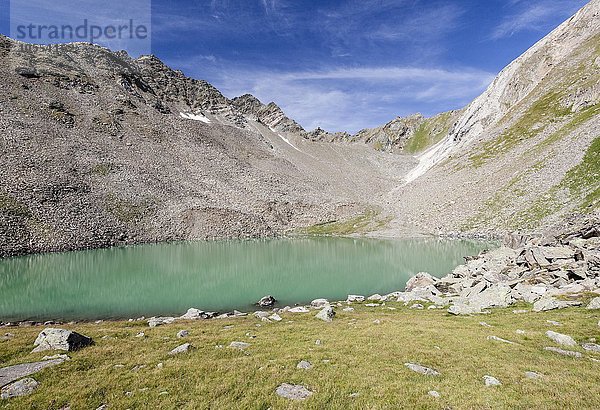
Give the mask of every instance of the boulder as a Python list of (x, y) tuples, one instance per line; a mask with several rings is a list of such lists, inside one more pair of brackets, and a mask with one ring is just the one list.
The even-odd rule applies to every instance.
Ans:
[(475, 306), (471, 306), (463, 303), (455, 303), (449, 307), (448, 312), (449, 313), (453, 315), (470, 315), (475, 314), (482, 313), (481, 309)]
[(173, 323), (176, 319), (173, 317), (153, 317), (148, 320), (148, 323), (149, 327), (153, 328), (155, 327)]
[(323, 308), (315, 317), (326, 322), (330, 322), (332, 321), (334, 316), (335, 316), (335, 312), (331, 306), (326, 306), (328, 307)]
[(431, 368), (426, 367), (419, 364), (411, 363), (405, 363), (405, 366), (409, 369), (413, 371), (424, 375), (431, 376), (436, 376), (440, 375), (440, 372)]
[(257, 302), (258, 306), (263, 307), (270, 307), (274, 306), (277, 302), (277, 301), (273, 296), (269, 295), (263, 297)]
[(418, 288), (422, 288), (433, 285), (437, 282), (437, 278), (434, 277), (428, 273), (424, 272), (420, 272), (415, 275), (408, 280), (406, 286), (405, 291), (410, 292)]
[(190, 343), (186, 343), (184, 344), (179, 346), (175, 348), (168, 353), (170, 355), (176, 355), (184, 353), (187, 353), (193, 349), (193, 347)]
[(326, 306), (329, 306), (330, 302), (326, 299), (320, 298), (321, 299), (316, 299), (312, 301), (311, 302), (311, 307), (316, 308), (322, 308)]
[(300, 385), (295, 385), (284, 383), (276, 388), (276, 393), (278, 396), (292, 400), (304, 400), (310, 397), (313, 393), (305, 387)]
[(360, 295), (348, 295), (347, 300), (347, 302), (351, 303), (354, 302), (360, 303), (365, 301), (365, 297)]
[(552, 331), (546, 331), (546, 336), (555, 342), (555, 343), (566, 346), (577, 346), (577, 344), (575, 340), (570, 336), (562, 334)]
[(183, 338), (189, 336), (189, 331), (187, 330), (180, 330), (177, 334), (177, 338)]
[(61, 364), (66, 360), (69, 360), (68, 356), (64, 355), (55, 355), (53, 356), (47, 356), (40, 362), (26, 363), (0, 368), (0, 387), (4, 386), (17, 380), (34, 374), (45, 368)]
[(290, 314), (291, 313), (309, 313), (310, 311), (310, 310), (303, 306), (299, 306), (289, 309)]
[(180, 317), (180, 319), (185, 320), (194, 320), (203, 319), (203, 316), (202, 316), (205, 312), (201, 310), (194, 308), (189, 308), (186, 313)]
[(63, 329), (47, 328), (40, 332), (34, 343), (35, 349), (34, 347), (33, 352), (37, 352), (49, 350), (55, 350), (74, 351), (93, 344), (93, 339), (75, 332)]
[(593, 310), (600, 309), (600, 297), (596, 297), (591, 300), (587, 306), (587, 309)]
[(533, 311), (538, 312), (546, 311), (550, 310), (566, 308), (572, 306), (577, 306), (581, 304), (581, 302), (573, 301), (560, 301), (553, 298), (549, 296), (545, 296), (533, 304)]
[(0, 399), (7, 399), (15, 397), (25, 396), (31, 394), (38, 388), (39, 384), (37, 381), (31, 378), (24, 378), (8, 385), (3, 387), (0, 392)]
[(274, 321), (278, 322), (283, 320), (282, 317), (275, 313), (271, 315), (267, 318), (269, 319), (273, 321)]

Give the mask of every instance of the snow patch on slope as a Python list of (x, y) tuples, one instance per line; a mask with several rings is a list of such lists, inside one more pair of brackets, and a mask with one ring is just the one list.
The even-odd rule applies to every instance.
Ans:
[(208, 124), (208, 123), (212, 122), (207, 117), (201, 114), (185, 113), (179, 113), (182, 118), (191, 120), (200, 121)]

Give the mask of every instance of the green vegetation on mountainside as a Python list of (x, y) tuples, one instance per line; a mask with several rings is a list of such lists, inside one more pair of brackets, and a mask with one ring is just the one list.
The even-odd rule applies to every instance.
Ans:
[(448, 134), (451, 126), (452, 112), (446, 112), (434, 117), (425, 119), (419, 127), (407, 142), (402, 151), (409, 154), (416, 154), (424, 151), (438, 142)]

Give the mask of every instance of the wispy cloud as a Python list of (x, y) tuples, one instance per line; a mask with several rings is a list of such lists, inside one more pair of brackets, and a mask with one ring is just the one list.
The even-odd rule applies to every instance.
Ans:
[(220, 69), (211, 81), (228, 96), (232, 97), (246, 93), (252, 93), (264, 102), (274, 101), (283, 108), (286, 113), (308, 129), (319, 127), (333, 131), (344, 131), (355, 132), (363, 128), (381, 125), (399, 115), (410, 115), (418, 107), (426, 114), (434, 114), (450, 107), (461, 108), (480, 93), (492, 81), (494, 74), (479, 70), (467, 69), (449, 70), (438, 68), (402, 67), (363, 67), (359, 68), (338, 68), (308, 71), (281, 72), (251, 69), (245, 70)]
[(528, 1), (518, 0), (511, 0), (509, 6), (517, 9), (517, 11), (505, 17), (503, 21), (494, 29), (491, 35), (491, 39), (498, 39), (512, 36), (520, 32), (529, 31), (544, 31), (556, 23), (557, 19), (561, 21), (574, 13), (580, 8), (587, 3), (587, 0), (532, 0)]

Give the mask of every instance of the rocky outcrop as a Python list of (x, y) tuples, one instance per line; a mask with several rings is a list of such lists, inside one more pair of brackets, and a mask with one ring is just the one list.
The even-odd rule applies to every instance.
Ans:
[(485, 309), (496, 307), (507, 307), (518, 301), (522, 301), (533, 304), (533, 310), (537, 312), (581, 305), (580, 301), (559, 299), (559, 297), (594, 291), (600, 293), (600, 236), (590, 236), (584, 233), (591, 232), (596, 235), (592, 226), (567, 235), (561, 235), (563, 239), (532, 237), (519, 242), (520, 246), (515, 249), (502, 247), (489, 251), (485, 251), (476, 257), (466, 258), (466, 264), (456, 267), (453, 272), (437, 280), (429, 275), (420, 273), (409, 280), (405, 292), (397, 292), (388, 296), (394, 296), (406, 304), (413, 301), (426, 301), (441, 306), (451, 304), (447, 312), (457, 315), (467, 315), (480, 313)]

